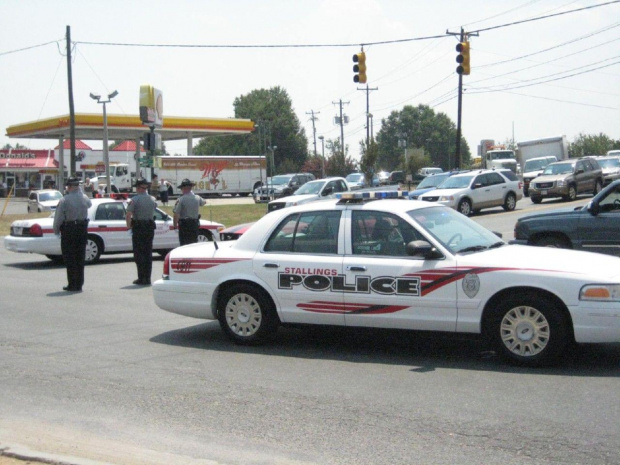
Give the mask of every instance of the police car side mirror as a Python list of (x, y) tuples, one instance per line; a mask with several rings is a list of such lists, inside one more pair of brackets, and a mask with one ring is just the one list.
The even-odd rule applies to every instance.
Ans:
[(410, 241), (406, 246), (407, 255), (414, 257), (420, 257), (426, 259), (437, 259), (442, 257), (442, 255), (433, 245), (426, 241), (420, 240)]

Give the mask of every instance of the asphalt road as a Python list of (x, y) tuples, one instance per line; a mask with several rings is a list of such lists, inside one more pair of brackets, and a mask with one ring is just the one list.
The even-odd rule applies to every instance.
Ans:
[[(163, 312), (154, 305), (150, 288), (131, 285), (137, 271), (129, 255), (103, 256), (101, 263), (87, 267), (83, 294), (64, 293), (65, 270), (41, 256), (10, 253), (1, 247), (0, 256), (0, 398), (0, 448), (49, 454), (68, 463), (155, 464), (439, 464), (616, 464), (620, 453), (620, 345), (582, 346), (570, 354), (558, 368), (528, 369), (504, 365), (476, 338), (415, 333), (328, 329), (281, 329), (275, 342), (258, 348), (234, 346), (223, 335), (217, 323), (200, 321)], [(499, 229), (512, 231), (513, 213), (483, 213), (475, 219), (498, 223)], [(154, 262), (154, 277), (161, 272), (162, 260)]]

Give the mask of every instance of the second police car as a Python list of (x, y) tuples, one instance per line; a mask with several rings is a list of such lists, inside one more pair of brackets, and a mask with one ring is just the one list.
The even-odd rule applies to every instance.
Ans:
[(370, 197), (407, 195), (404, 192), (342, 194), (343, 198), (278, 210), (265, 216), (237, 241), (197, 244), (176, 248), (164, 259), (164, 277), (153, 285), (155, 303), (164, 310), (200, 319), (217, 319), (227, 335), (238, 344), (258, 344), (273, 335), (280, 324), (315, 324), (471, 333), (482, 333), (503, 357), (527, 365), (542, 365), (557, 359), (572, 342), (591, 343), (620, 342), (620, 258), (584, 252), (509, 245), (477, 223), (447, 207), (434, 203), (393, 199), (371, 201)]

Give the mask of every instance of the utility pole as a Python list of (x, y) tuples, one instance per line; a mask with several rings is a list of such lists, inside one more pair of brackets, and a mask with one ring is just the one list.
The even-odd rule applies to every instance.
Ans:
[(331, 102), (335, 105), (339, 105), (339, 121), (341, 132), (341, 139), (340, 137), (341, 145), (341, 149), (343, 157), (343, 167), (344, 165), (345, 156), (344, 135), (344, 130), (345, 118), (349, 118), (345, 115), (343, 115), (343, 104), (348, 104), (351, 102), (343, 102), (341, 99), (337, 102)]
[[(311, 113), (306, 112), (306, 114), (310, 114), (311, 116), (310, 120), (312, 121), (313, 131), (313, 136), (314, 154), (315, 158), (317, 156), (316, 135), (315, 121), (318, 119), (315, 115), (314, 109), (309, 112)], [(316, 114), (320, 114), (320, 112), (316, 112)]]
[[(71, 43), (70, 26), (66, 26), (66, 37), (67, 59), (68, 89), (70, 120), (70, 159), (69, 176), (76, 173), (76, 159), (75, 136), (75, 117), (73, 93), (72, 82), (72, 74)], [(64, 183), (64, 166), (60, 166), (61, 173), (60, 174), (60, 188)]]
[(367, 134), (366, 141), (367, 147), (370, 142), (370, 125), (369, 123), (371, 116), (369, 109), (369, 92), (371, 91), (378, 90), (378, 87), (373, 88), (369, 88), (368, 83), (365, 88), (359, 88), (358, 86), (357, 90), (365, 91), (366, 93), (366, 124)]

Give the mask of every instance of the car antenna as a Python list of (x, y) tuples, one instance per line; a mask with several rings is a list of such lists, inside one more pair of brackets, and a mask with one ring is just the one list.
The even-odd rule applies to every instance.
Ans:
[[(219, 247), (215, 238), (215, 235), (211, 235), (213, 236), (213, 240), (214, 244), (216, 250), (219, 250)], [(214, 221), (212, 219), (212, 206), (210, 203), (209, 207), (209, 211), (210, 221)]]

